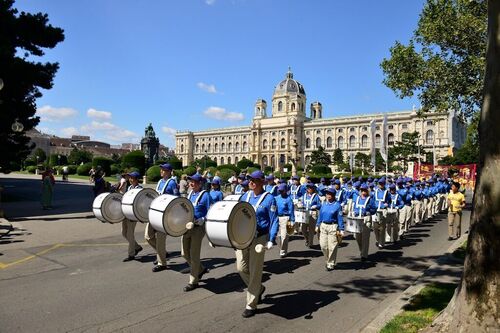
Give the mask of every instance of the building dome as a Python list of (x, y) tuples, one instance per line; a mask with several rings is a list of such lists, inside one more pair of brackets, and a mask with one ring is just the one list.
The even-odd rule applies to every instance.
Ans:
[(276, 95), (291, 94), (297, 94), (297, 93), (305, 95), (305, 90), (302, 84), (299, 82), (293, 79), (293, 74), (291, 71), (290, 66), (284, 80), (282, 81), (276, 86), (274, 94)]

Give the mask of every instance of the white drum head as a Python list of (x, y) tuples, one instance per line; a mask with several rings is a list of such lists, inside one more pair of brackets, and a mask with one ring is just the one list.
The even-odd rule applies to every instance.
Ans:
[(118, 223), (122, 222), (125, 218), (122, 211), (121, 206), (122, 194), (118, 193), (111, 193), (107, 192), (99, 195), (94, 199), (93, 206), (93, 212), (96, 218), (103, 222), (112, 223)]
[(160, 195), (154, 189), (148, 188), (138, 188), (136, 189), (132, 189), (128, 191), (123, 195), (122, 204), (122, 209), (124, 214), (129, 220), (134, 221), (138, 221), (144, 223), (149, 222), (149, 209), (153, 200)]

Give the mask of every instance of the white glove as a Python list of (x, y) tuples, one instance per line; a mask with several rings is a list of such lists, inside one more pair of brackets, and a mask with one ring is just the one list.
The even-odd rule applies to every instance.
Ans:
[(297, 203), (297, 208), (303, 208), (303, 204), (300, 202)]
[(269, 240), (266, 244), (266, 246), (265, 246), (267, 250), (271, 250), (273, 246), (273, 243), (270, 241)]
[(193, 222), (197, 225), (201, 226), (203, 225), (205, 221), (205, 217), (201, 217), (197, 219)]

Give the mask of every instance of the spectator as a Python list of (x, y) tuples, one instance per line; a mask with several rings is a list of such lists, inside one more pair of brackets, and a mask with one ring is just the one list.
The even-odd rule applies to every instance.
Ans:
[(127, 191), (128, 185), (128, 177), (129, 177), (127, 173), (122, 173), (121, 176), (120, 180), (116, 188), (116, 191), (122, 194), (123, 194)]
[(106, 190), (106, 186), (104, 178), (104, 174), (101, 172), (96, 172), (94, 178), (94, 185), (93, 190), (95, 198), (96, 197), (100, 194), (105, 192)]
[(187, 175), (185, 174), (183, 174), (179, 183), (179, 192), (181, 197), (187, 197), (188, 186)]
[(41, 200), (42, 208), (45, 210), (54, 208), (52, 207), (53, 191), (53, 187), (55, 184), (55, 180), (52, 171), (53, 170), (49, 168), (44, 172), (42, 174), (42, 193)]

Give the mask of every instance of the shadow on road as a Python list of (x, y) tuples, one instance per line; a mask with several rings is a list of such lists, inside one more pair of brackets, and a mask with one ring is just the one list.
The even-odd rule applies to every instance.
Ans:
[(294, 319), (302, 317), (305, 319), (313, 319), (313, 313), (339, 299), (338, 295), (338, 291), (332, 290), (325, 291), (317, 290), (296, 290), (264, 295), (263, 305), (270, 305), (257, 310), (260, 313), (270, 313), (283, 318), (290, 319)]
[(283, 258), (279, 259), (271, 260), (265, 262), (263, 270), (270, 273), (280, 275), (278, 274), (283, 274), (287, 273), (290, 274), (294, 272), (294, 270), (307, 265), (311, 262), (311, 259), (304, 259)]

